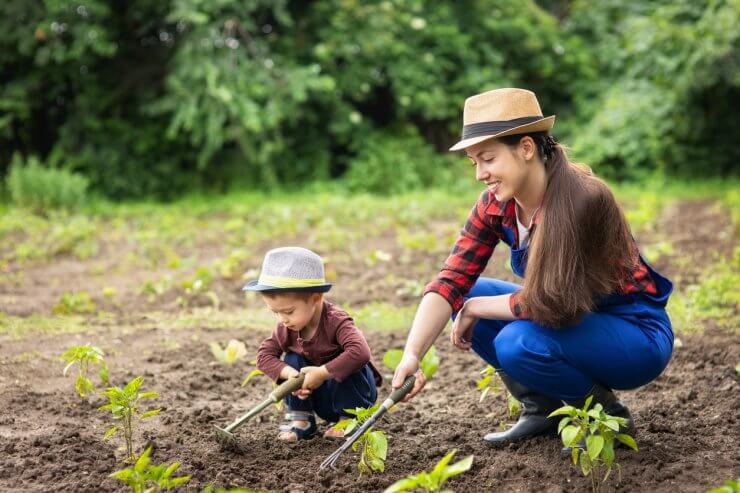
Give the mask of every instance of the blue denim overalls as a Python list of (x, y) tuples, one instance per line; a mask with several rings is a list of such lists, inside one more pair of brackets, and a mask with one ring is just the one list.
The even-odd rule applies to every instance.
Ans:
[[(528, 320), (505, 321), (481, 319), (475, 324), (472, 341), (472, 349), (493, 367), (500, 369), (525, 386), (545, 395), (567, 401), (581, 399), (590, 392), (595, 382), (617, 389), (631, 389), (644, 385), (659, 376), (670, 360), (673, 344), (673, 331), (664, 307), (673, 288), (672, 283), (646, 263), (658, 289), (658, 294), (654, 296), (646, 294), (611, 295), (599, 300), (594, 311), (583, 316), (579, 322), (571, 326), (559, 329), (543, 326)], [(493, 296), (511, 293), (522, 288), (516, 284), (489, 278), (479, 278), (466, 297)], [(511, 264), (513, 272), (523, 278), (526, 267), (526, 246), (519, 249), (511, 248)], [(504, 227), (504, 242), (511, 247), (516, 242), (513, 230)]]

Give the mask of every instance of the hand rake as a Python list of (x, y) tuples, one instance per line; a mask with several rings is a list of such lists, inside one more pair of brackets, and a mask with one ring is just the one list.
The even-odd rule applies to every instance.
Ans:
[(305, 375), (302, 374), (297, 377), (290, 378), (272, 391), (266, 399), (238, 418), (225, 428), (221, 428), (215, 425), (214, 426), (218, 438), (226, 445), (231, 445), (235, 443), (234, 431), (263, 410), (270, 405), (278, 402), (285, 397), (303, 386)]
[(401, 387), (392, 392), (390, 396), (383, 402), (376, 412), (361, 425), (353, 434), (348, 437), (343, 445), (322, 462), (319, 469), (322, 470), (328, 467), (336, 469), (335, 465), (340, 456), (349, 448), (381, 417), (395, 404), (410, 392), (415, 383), (415, 376), (412, 375), (407, 377)]

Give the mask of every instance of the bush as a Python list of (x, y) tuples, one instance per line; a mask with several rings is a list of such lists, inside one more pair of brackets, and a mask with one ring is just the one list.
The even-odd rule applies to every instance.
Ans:
[(29, 208), (36, 212), (45, 212), (51, 209), (61, 208), (70, 210), (79, 206), (85, 201), (88, 184), (88, 179), (80, 175), (61, 169), (44, 168), (38, 158), (31, 156), (25, 165), (21, 156), (15, 153), (6, 183), (12, 202), (19, 206)]
[(437, 154), (424, 140), (415, 128), (407, 125), (399, 126), (373, 132), (363, 141), (356, 158), (350, 161), (349, 169), (345, 175), (345, 180), (350, 190), (389, 194), (403, 192), (414, 189), (443, 183), (452, 178), (451, 157)]

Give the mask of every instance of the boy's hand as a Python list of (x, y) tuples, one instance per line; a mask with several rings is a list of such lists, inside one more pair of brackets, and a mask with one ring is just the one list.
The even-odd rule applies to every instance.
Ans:
[(303, 382), (302, 390), (307, 390), (312, 391), (320, 386), (323, 382), (332, 376), (324, 366), (317, 367), (315, 366), (308, 366), (301, 369), (301, 373), (305, 375), (304, 384)]

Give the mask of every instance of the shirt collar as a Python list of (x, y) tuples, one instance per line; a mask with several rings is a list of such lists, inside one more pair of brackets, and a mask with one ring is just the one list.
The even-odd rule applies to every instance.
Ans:
[[(513, 224), (516, 222), (516, 203), (514, 199), (511, 199), (505, 202), (497, 201), (492, 192), (489, 192), (490, 201), (486, 209), (486, 213), (504, 218)], [(541, 208), (536, 213), (532, 220), (532, 225), (535, 225), (539, 223), (541, 216)]]

